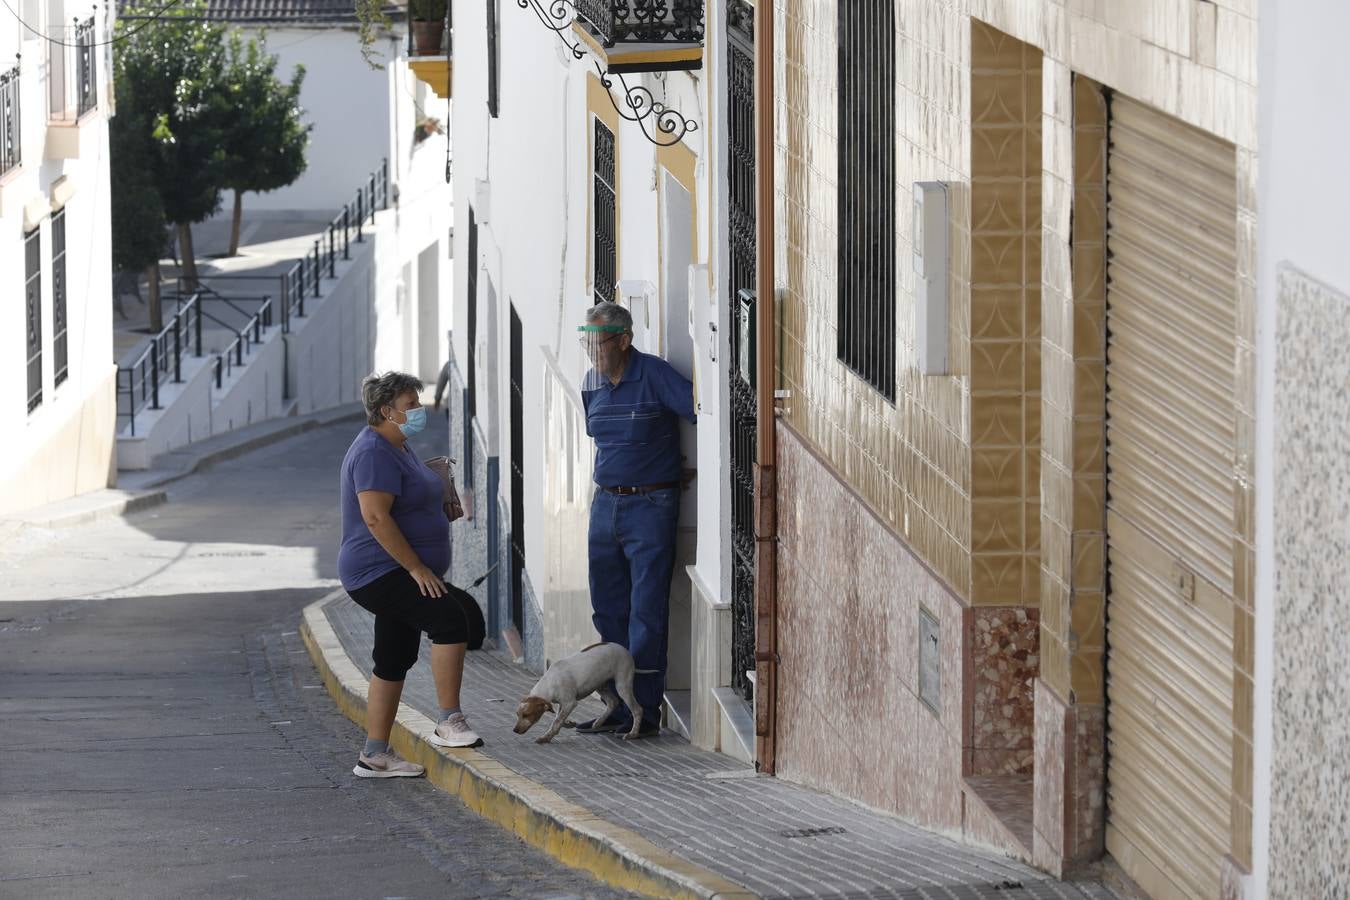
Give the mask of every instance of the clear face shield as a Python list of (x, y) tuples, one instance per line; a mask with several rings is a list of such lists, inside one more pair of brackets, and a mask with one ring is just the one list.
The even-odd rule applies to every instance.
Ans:
[(611, 324), (589, 324), (577, 326), (578, 340), (583, 352), (583, 365), (586, 369), (582, 382), (582, 391), (596, 390), (611, 376), (617, 374), (615, 370), (622, 364), (622, 336), (627, 333), (623, 326)]

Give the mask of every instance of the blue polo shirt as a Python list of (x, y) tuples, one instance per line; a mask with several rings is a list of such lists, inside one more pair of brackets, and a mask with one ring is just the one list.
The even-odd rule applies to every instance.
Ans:
[(587, 434), (594, 439), (596, 448), (594, 480), (600, 486), (637, 486), (680, 481), (682, 469), (678, 417), (696, 423), (691, 382), (678, 373), (666, 360), (631, 348), (629, 361), (620, 381), (616, 385), (592, 372), (585, 380), (582, 398), (587, 420)]

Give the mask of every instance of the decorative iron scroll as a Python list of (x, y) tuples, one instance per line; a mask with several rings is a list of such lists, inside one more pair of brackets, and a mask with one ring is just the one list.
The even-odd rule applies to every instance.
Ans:
[[(578, 19), (595, 30), (594, 22), (582, 11), (587, 11), (603, 21), (602, 8), (613, 12), (620, 7), (635, 16), (656, 17), (670, 11), (677, 17), (687, 14), (686, 7), (696, 8), (698, 21), (697, 37), (689, 39), (702, 41), (702, 0), (576, 0), (516, 0), (519, 8), (532, 10), (545, 26), (553, 31), (575, 59), (581, 60), (588, 54), (582, 43), (571, 37), (571, 24)], [(698, 123), (657, 99), (651, 89), (642, 84), (630, 85), (621, 73), (610, 74), (596, 61), (596, 71), (615, 109), (623, 119), (637, 124), (646, 138), (656, 146), (670, 146), (680, 142), (685, 135), (697, 130)], [(616, 81), (623, 96), (622, 102), (616, 99), (613, 92)], [(675, 29), (673, 35), (687, 32)]]
[[(626, 120), (636, 123), (650, 142), (658, 146), (669, 146), (680, 142), (686, 134), (697, 130), (698, 124), (678, 111), (657, 100), (651, 90), (644, 85), (630, 86), (622, 74), (611, 76), (597, 65), (597, 70), (615, 109)], [(615, 77), (618, 81), (623, 95), (622, 104), (614, 98), (612, 91)]]

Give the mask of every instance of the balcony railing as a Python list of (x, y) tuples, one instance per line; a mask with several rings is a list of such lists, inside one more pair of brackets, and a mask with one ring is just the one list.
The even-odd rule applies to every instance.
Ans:
[(94, 109), (97, 105), (97, 67), (95, 49), (95, 28), (93, 16), (76, 26), (77, 82), (78, 113), (82, 115)]
[(21, 162), (20, 103), (20, 93), (19, 70), (17, 66), (7, 72), (0, 73), (0, 176), (18, 166)]
[(578, 23), (588, 29), (607, 48), (622, 44), (701, 44), (704, 37), (704, 0), (575, 0)]
[(94, 17), (90, 18), (71, 27), (56, 30), (60, 39), (47, 42), (48, 58), (49, 119), (58, 122), (75, 120), (96, 108), (98, 104), (97, 59)]

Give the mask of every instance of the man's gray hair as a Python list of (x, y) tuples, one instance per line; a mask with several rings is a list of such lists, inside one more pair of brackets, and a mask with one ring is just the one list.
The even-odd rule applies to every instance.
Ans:
[(631, 333), (633, 322), (631, 313), (627, 308), (617, 303), (609, 301), (602, 301), (589, 309), (586, 314), (587, 323), (611, 324), (621, 326), (625, 332)]
[(415, 376), (400, 372), (387, 372), (382, 374), (371, 374), (363, 380), (361, 390), (362, 400), (369, 424), (373, 426), (378, 425), (387, 418), (381, 413), (382, 407), (393, 406), (398, 397), (409, 392), (420, 393), (424, 386), (423, 381)]

